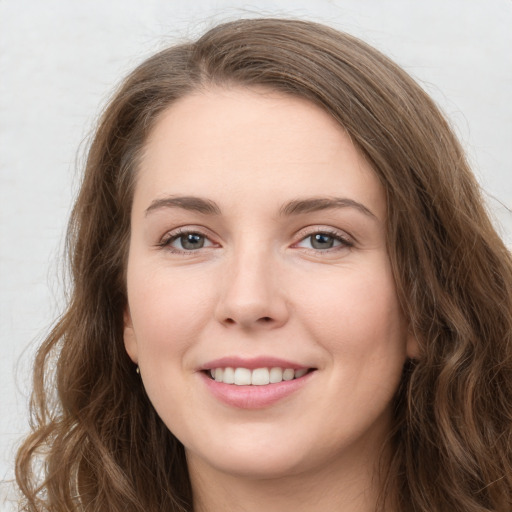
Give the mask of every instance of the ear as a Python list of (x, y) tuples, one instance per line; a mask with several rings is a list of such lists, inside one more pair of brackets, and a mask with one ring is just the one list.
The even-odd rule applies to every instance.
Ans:
[(124, 324), (123, 337), (124, 341), (125, 349), (129, 356), (132, 361), (137, 364), (138, 362), (138, 348), (136, 339), (129, 310), (127, 305), (123, 317)]

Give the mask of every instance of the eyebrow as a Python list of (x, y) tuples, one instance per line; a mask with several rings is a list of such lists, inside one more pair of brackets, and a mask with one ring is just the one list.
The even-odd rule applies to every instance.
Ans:
[[(370, 218), (377, 219), (376, 215), (361, 203), (349, 198), (327, 197), (315, 197), (290, 201), (282, 206), (279, 212), (281, 216), (286, 216), (297, 215), (330, 209), (349, 208), (354, 208)], [(168, 196), (163, 198), (155, 199), (145, 211), (145, 216), (158, 209), (171, 208), (180, 208), (185, 210), (194, 211), (207, 215), (221, 215), (221, 208), (213, 201), (204, 198), (193, 196)]]
[(329, 197), (320, 197), (318, 198), (310, 198), (291, 201), (284, 205), (280, 210), (280, 214), (284, 216), (304, 214), (328, 209), (347, 208), (354, 208), (369, 217), (378, 220), (375, 214), (363, 204), (352, 199), (347, 198)]
[(170, 196), (154, 200), (146, 210), (145, 213), (146, 216), (153, 211), (164, 208), (179, 208), (191, 211), (195, 211), (207, 215), (220, 215), (221, 211), (217, 204), (210, 200), (198, 197), (190, 196)]

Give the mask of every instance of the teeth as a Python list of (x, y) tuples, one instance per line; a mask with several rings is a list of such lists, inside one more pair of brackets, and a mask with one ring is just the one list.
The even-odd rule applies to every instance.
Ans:
[(230, 368), (229, 367), (224, 369), (223, 374), (223, 382), (227, 384), (234, 384), (235, 382), (235, 370), (232, 368)]
[(224, 368), (217, 368), (209, 370), (211, 377), (217, 382), (221, 382), (227, 384), (234, 384), (239, 386), (254, 385), (259, 386), (278, 383), (284, 381), (288, 381), (302, 377), (309, 371), (305, 368), (297, 370), (289, 368), (283, 369), (278, 367), (266, 368), (260, 368), (252, 370), (245, 368), (235, 368), (228, 367)]
[(294, 376), (295, 378), (299, 378), (303, 376), (307, 373), (308, 370), (306, 369), (299, 369), (301, 370), (296, 370)]
[(269, 371), (267, 368), (260, 368), (252, 371), (251, 384), (254, 385), (265, 385), (269, 384), (270, 380)]
[(251, 370), (244, 368), (236, 368), (234, 372), (234, 384), (237, 385), (250, 385), (251, 383)]
[(270, 383), (278, 383), (282, 381), (283, 379), (283, 370), (278, 367), (274, 367), (276, 368), (271, 368), (269, 374), (269, 379)]
[(295, 375), (295, 373), (293, 369), (285, 369), (283, 372), (283, 379), (284, 381), (288, 381), (293, 379)]

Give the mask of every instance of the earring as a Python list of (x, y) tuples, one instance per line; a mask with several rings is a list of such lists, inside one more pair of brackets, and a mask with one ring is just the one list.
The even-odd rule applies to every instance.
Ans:
[(139, 376), (140, 374), (140, 369), (138, 365), (136, 368), (136, 372)]

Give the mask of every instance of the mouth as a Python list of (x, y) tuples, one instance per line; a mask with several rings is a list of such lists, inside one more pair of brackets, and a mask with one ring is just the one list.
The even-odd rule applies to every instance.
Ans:
[(228, 356), (219, 359), (211, 360), (198, 369), (204, 383), (211, 394), (223, 404), (236, 409), (265, 409), (279, 403), (285, 399), (290, 399), (294, 396), (300, 396), (300, 389), (308, 388), (315, 379), (318, 368), (309, 365), (271, 356), (244, 357)]
[(221, 383), (237, 386), (267, 386), (273, 384), (278, 384), (285, 381), (290, 381), (300, 379), (306, 375), (316, 370), (315, 368), (298, 368), (300, 369), (277, 367), (264, 367), (251, 369), (243, 367), (218, 367), (204, 370), (204, 373), (212, 380)]

